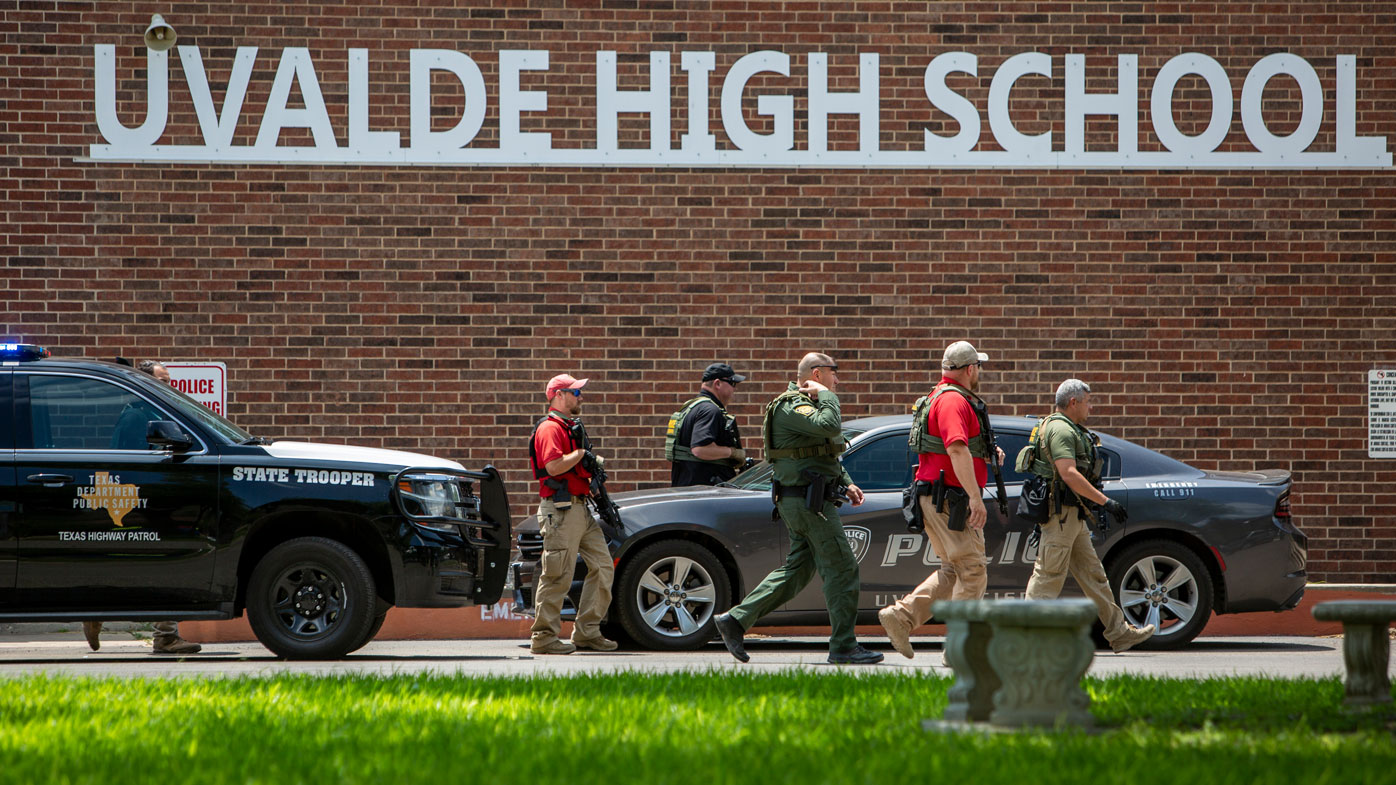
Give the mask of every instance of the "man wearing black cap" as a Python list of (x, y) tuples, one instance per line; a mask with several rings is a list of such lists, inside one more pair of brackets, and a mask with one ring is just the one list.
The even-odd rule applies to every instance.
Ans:
[(705, 369), (699, 394), (685, 403), (683, 407), (672, 415), (666, 432), (665, 457), (672, 462), (671, 482), (672, 486), (713, 485), (733, 478), (746, 462), (736, 421), (726, 411), (738, 384), (745, 380), (745, 376), (737, 374), (729, 364), (713, 363)]

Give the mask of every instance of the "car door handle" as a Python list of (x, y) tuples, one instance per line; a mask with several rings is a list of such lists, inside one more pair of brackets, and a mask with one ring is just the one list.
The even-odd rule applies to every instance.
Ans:
[(41, 484), (47, 487), (60, 487), (66, 484), (74, 482), (72, 476), (57, 474), (32, 474), (27, 477), (28, 482), (37, 484)]

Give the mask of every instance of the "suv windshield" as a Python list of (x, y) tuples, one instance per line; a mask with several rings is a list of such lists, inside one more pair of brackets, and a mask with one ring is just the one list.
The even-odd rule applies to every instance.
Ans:
[(230, 443), (237, 444), (252, 439), (252, 435), (227, 419), (215, 413), (205, 406), (172, 387), (167, 391), (171, 396), (171, 402), (178, 407), (181, 413), (196, 421), (205, 428)]

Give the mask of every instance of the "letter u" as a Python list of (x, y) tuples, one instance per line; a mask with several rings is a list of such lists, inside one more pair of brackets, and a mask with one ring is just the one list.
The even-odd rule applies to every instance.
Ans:
[(127, 128), (119, 120), (116, 109), (116, 58), (114, 45), (100, 44), (94, 46), (95, 105), (96, 117), (100, 133), (109, 144), (117, 148), (135, 148), (151, 146), (161, 137), (166, 127), (168, 112), (168, 52), (147, 51), (146, 96), (146, 115), (143, 124), (134, 129)]

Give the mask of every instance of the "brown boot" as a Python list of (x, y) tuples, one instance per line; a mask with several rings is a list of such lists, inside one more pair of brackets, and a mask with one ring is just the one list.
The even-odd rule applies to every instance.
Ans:
[(98, 621), (84, 621), (82, 624), (84, 635), (92, 651), (97, 651), (100, 647), (100, 641), (99, 636), (102, 629), (102, 622)]
[(169, 626), (175, 629), (171, 632), (157, 632), (153, 640), (152, 654), (171, 655), (185, 655), (199, 653), (202, 645), (182, 639), (178, 634), (176, 625), (170, 624)]
[(891, 606), (883, 608), (879, 612), (878, 617), (895, 651), (909, 659), (914, 658), (914, 651), (909, 640), (909, 631), (901, 622)]
[(1142, 627), (1127, 626), (1125, 631), (1109, 643), (1115, 653), (1122, 653), (1149, 639), (1155, 633), (1155, 626), (1150, 624)]

